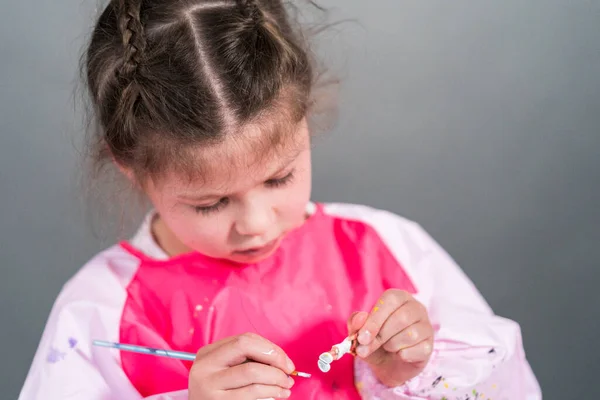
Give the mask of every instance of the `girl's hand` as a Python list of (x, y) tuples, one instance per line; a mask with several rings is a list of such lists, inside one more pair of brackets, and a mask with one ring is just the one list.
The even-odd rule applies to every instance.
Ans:
[(394, 289), (385, 291), (370, 313), (356, 311), (348, 320), (349, 335), (358, 334), (358, 340), (357, 355), (369, 363), (373, 371), (382, 383), (390, 387), (398, 386), (415, 377), (423, 370), (430, 358), (433, 346), (433, 330), (425, 307), (405, 291)]
[(189, 400), (253, 400), (269, 398), (287, 398), (290, 394), (290, 389), (294, 383), (293, 379), (288, 375), (294, 371), (294, 365), (282, 349), (260, 336), (252, 333), (247, 333), (242, 335), (226, 338), (212, 344), (205, 346), (199, 350), (189, 376)]

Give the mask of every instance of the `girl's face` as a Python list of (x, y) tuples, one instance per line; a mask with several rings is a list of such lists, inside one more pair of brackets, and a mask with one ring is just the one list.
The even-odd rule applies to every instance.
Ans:
[(193, 250), (214, 258), (225, 259), (242, 263), (253, 263), (269, 257), (278, 247), (285, 234), (303, 224), (311, 190), (311, 163), (310, 140), (307, 123), (304, 119), (290, 136), (289, 143), (268, 155), (260, 155), (248, 145), (254, 135), (260, 135), (259, 129), (248, 129), (243, 140), (228, 140), (214, 148), (203, 150), (201, 155), (205, 173), (201, 180), (190, 182), (169, 174), (159, 185), (148, 184), (146, 191), (159, 216), (153, 225), (153, 232), (158, 242), (168, 254), (175, 255)]

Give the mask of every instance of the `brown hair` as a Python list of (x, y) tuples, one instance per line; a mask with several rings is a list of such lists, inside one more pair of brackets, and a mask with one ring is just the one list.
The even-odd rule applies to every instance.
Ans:
[(145, 175), (156, 176), (170, 168), (189, 168), (190, 164), (185, 155), (189, 147), (219, 143), (246, 124), (258, 121), (266, 114), (283, 111), (290, 120), (299, 121), (307, 114), (314, 80), (313, 65), (302, 36), (293, 28), (281, 0), (112, 0), (99, 17), (84, 57), (84, 72), (97, 124), (92, 143), (95, 160), (100, 166), (110, 159), (133, 170), (138, 178)]

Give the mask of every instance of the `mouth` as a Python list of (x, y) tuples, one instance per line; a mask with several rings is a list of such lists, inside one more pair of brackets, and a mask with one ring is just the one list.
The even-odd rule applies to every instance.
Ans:
[(278, 247), (281, 240), (281, 236), (261, 246), (235, 251), (233, 254), (237, 256), (240, 256), (244, 258), (255, 259), (262, 258), (267, 256), (274, 252)]

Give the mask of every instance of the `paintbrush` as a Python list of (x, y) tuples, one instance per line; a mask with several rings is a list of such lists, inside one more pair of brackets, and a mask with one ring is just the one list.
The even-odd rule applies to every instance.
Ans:
[[(149, 347), (126, 344), (96, 340), (94, 340), (93, 345), (101, 347), (114, 348), (122, 351), (126, 351), (144, 354), (164, 357), (178, 359), (188, 361), (194, 361), (196, 357), (196, 354), (192, 353), (170, 350), (153, 348)], [(310, 378), (311, 374), (298, 371), (294, 371), (289, 375), (293, 376), (297, 376), (305, 378)]]

